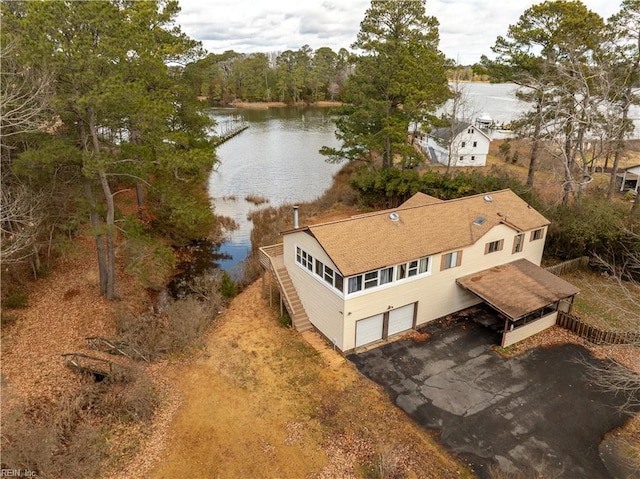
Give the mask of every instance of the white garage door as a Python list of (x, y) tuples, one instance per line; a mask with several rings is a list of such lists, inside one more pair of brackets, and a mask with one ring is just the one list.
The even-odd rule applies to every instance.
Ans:
[(388, 337), (407, 330), (413, 328), (414, 308), (415, 304), (412, 304), (389, 311)]
[(384, 314), (380, 314), (356, 322), (356, 347), (359, 347), (381, 339), (383, 335), (383, 330)]

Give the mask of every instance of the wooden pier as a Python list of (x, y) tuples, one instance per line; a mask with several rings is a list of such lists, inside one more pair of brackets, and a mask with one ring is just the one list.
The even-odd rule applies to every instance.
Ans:
[(237, 115), (230, 118), (226, 121), (220, 125), (220, 132), (215, 141), (215, 146), (218, 146), (224, 143), (249, 128), (248, 122), (244, 120), (242, 116)]
[(230, 139), (236, 136), (245, 130), (249, 128), (249, 125), (242, 125), (220, 136), (216, 139), (215, 144), (216, 147), (224, 143)]

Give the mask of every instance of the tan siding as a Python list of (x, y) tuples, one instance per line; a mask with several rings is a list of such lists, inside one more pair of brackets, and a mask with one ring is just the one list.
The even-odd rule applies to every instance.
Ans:
[(531, 323), (508, 332), (504, 335), (502, 347), (506, 347), (509, 346), (525, 339), (556, 324), (557, 315), (557, 311), (556, 311)]
[(480, 299), (456, 284), (455, 279), (524, 257), (539, 266), (542, 256), (544, 240), (528, 242), (521, 253), (513, 254), (509, 248), (486, 255), (484, 249), (487, 242), (503, 240), (512, 242), (517, 232), (508, 226), (500, 224), (491, 229), (474, 244), (459, 253), (459, 267), (438, 271), (444, 254), (431, 256), (431, 276), (422, 276), (349, 297), (344, 301), (315, 276), (310, 274), (295, 262), (295, 246), (299, 246), (325, 264), (337, 269), (313, 237), (303, 232), (295, 232), (285, 236), (285, 263), (311, 322), (328, 338), (336, 339), (338, 347), (343, 351), (349, 351), (355, 347), (355, 321), (412, 303), (416, 302), (416, 325), (420, 326), (435, 319), (480, 303)]
[(338, 348), (344, 351), (343, 336), (343, 299), (337, 294), (321, 279), (300, 266), (295, 260), (295, 247), (299, 246), (314, 257), (335, 270), (337, 269), (314, 238), (303, 232), (286, 235), (284, 241), (284, 252), (285, 264), (295, 286), (296, 290), (311, 323), (329, 339), (335, 340)]
[(417, 302), (416, 325), (418, 327), (428, 322), (482, 302), (479, 298), (456, 284), (455, 280), (460, 277), (520, 258), (526, 258), (535, 264), (540, 265), (544, 240), (531, 242), (523, 252), (513, 255), (509, 249), (484, 255), (485, 242), (508, 239), (510, 242), (518, 232), (505, 225), (497, 225), (472, 246), (459, 253), (459, 267), (438, 271), (438, 266), (447, 252), (443, 253), (438, 262), (438, 255), (432, 257), (432, 272), (431, 276), (421, 277), (380, 290), (376, 290), (354, 297), (347, 297), (345, 307), (345, 321), (344, 344), (348, 351), (355, 343), (355, 321), (386, 311), (412, 302)]

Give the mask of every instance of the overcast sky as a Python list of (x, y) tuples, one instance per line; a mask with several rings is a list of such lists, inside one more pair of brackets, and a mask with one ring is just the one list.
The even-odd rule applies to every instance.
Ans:
[[(177, 20), (188, 37), (201, 41), (206, 50), (212, 53), (221, 53), (229, 49), (242, 53), (296, 50), (306, 44), (314, 50), (321, 47), (329, 47), (336, 51), (343, 47), (348, 49), (355, 40), (366, 11), (370, 4), (370, 0), (179, 0), (182, 10)], [(446, 55), (464, 65), (476, 63), (482, 54), (492, 55), (490, 49), (498, 35), (505, 35), (509, 25), (514, 24), (525, 10), (536, 2), (529, 0), (426, 0), (427, 14), (437, 18), (440, 25), (440, 48)], [(619, 10), (620, 0), (583, 0), (586, 6), (606, 19)]]

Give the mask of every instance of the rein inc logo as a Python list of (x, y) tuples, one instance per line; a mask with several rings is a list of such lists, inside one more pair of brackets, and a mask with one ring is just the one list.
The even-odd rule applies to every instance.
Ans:
[(4, 469), (0, 469), (0, 477), (38, 477), (38, 472), (34, 470), (22, 469), (6, 469), (2, 468)]

